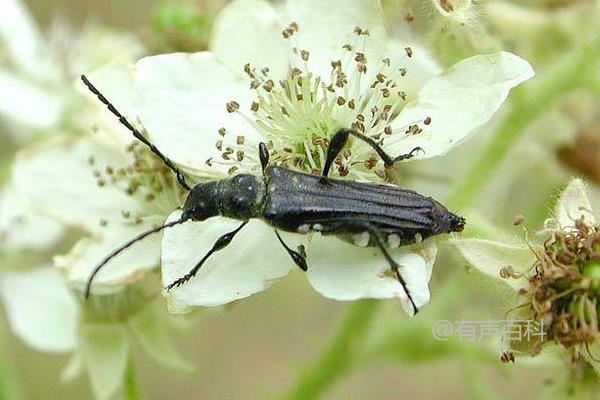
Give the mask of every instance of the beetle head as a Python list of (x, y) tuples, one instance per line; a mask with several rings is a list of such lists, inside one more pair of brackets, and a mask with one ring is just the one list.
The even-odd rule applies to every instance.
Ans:
[(465, 218), (454, 214), (451, 214), (450, 219), (450, 231), (453, 232), (463, 232), (466, 221)]
[(209, 182), (199, 184), (193, 187), (189, 193), (184, 205), (182, 219), (191, 219), (195, 221), (202, 221), (214, 216), (219, 215), (218, 200), (219, 199), (217, 182)]

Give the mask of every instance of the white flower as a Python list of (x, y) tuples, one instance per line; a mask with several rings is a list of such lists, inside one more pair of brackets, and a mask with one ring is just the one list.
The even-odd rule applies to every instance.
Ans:
[(536, 355), (545, 343), (552, 342), (561, 344), (572, 352), (573, 360), (582, 357), (600, 372), (600, 365), (596, 359), (600, 352), (598, 318), (596, 312), (598, 279), (600, 275), (600, 266), (597, 262), (600, 237), (597, 219), (591, 208), (585, 185), (580, 179), (573, 179), (562, 193), (557, 203), (553, 218), (547, 220), (545, 229), (538, 233), (544, 242), (540, 244), (531, 241), (507, 243), (498, 241), (474, 238), (466, 239), (451, 239), (451, 241), (471, 265), (488, 276), (501, 280), (515, 290), (524, 299), (515, 310), (521, 310), (525, 319), (543, 322), (545, 335), (541, 342), (530, 345), (531, 355)]
[[(89, 302), (81, 304), (80, 291), (73, 291), (71, 286), (82, 287), (95, 264), (108, 253), (139, 231), (162, 223), (166, 217), (182, 200), (170, 174), (165, 175), (164, 167), (137, 145), (127, 151), (131, 138), (111, 115), (94, 100), (97, 112), (90, 112), (72, 80), (85, 70), (103, 67), (93, 75), (105, 77), (111, 84), (108, 89), (126, 110), (129, 92), (122, 78), (130, 76), (118, 65), (129, 64), (139, 55), (141, 47), (133, 37), (90, 26), (80, 35), (58, 26), (47, 39), (43, 38), (24, 6), (17, 0), (0, 1), (0, 84), (4, 96), (0, 101), (1, 133), (9, 134), (21, 147), (12, 166), (10, 178), (0, 188), (0, 246), (2, 270), (0, 274), (0, 295), (11, 331), (27, 345), (38, 351), (71, 353), (71, 361), (63, 372), (63, 379), (69, 379), (86, 370), (96, 399), (112, 399), (121, 388), (132, 341), (137, 341), (147, 353), (163, 366), (188, 371), (192, 368), (176, 353), (167, 335), (170, 321), (159, 303), (156, 289), (150, 294), (142, 291), (144, 284), (135, 285), (149, 269), (156, 267), (159, 261), (160, 236), (141, 244), (135, 250), (118, 258), (100, 274), (94, 294), (112, 292), (106, 296), (92, 296)], [(51, 258), (65, 242), (66, 235), (71, 239), (83, 236), (67, 255), (56, 257), (56, 263), (62, 270), (50, 267)], [(35, 137), (37, 144), (26, 147), (28, 140)], [(96, 135), (87, 136), (92, 127)]]
[[(62, 380), (70, 380), (87, 371), (95, 398), (102, 400), (115, 398), (115, 394), (121, 389), (126, 365), (131, 355), (132, 342), (136, 341), (155, 361), (167, 368), (189, 373), (194, 368), (179, 355), (173, 346), (167, 333), (172, 320), (166, 314), (163, 306), (155, 302), (148, 302), (147, 294), (141, 296), (125, 292), (116, 296), (101, 296), (93, 298), (83, 307), (78, 304), (58, 270), (51, 267), (43, 266), (32, 271), (3, 274), (0, 284), (0, 297), (6, 309), (7, 318), (13, 332), (29, 346), (38, 351), (67, 353), (71, 354), (70, 362), (63, 371)], [(119, 300), (127, 306), (119, 305)]]
[[(82, 98), (73, 82), (84, 70), (102, 67), (96, 74), (104, 77), (115, 85), (121, 83), (123, 65), (128, 65), (141, 54), (142, 47), (133, 36), (108, 31), (90, 24), (80, 35), (57, 23), (47, 38), (41, 34), (25, 6), (18, 0), (0, 1), (0, 12), (4, 16), (0, 28), (0, 43), (5, 54), (0, 65), (0, 85), (4, 91), (6, 104), (0, 104), (0, 115), (9, 123), (3, 131), (12, 134), (24, 145), (25, 139), (36, 134), (52, 134), (62, 137), (21, 151), (12, 167), (12, 175), (0, 191), (0, 244), (5, 251), (17, 251), (23, 249), (45, 250), (61, 238), (67, 228), (76, 227), (92, 233), (93, 238), (87, 238), (78, 243), (74, 250), (78, 255), (88, 249), (97, 249), (101, 241), (113, 240), (113, 244), (137, 230), (131, 227), (124, 233), (105, 233), (98, 223), (113, 220), (123, 212), (131, 214), (131, 221), (142, 218), (146, 220), (142, 225), (162, 222), (167, 212), (156, 221), (150, 222), (155, 211), (151, 205), (157, 202), (132, 201), (130, 196), (116, 190), (111, 181), (118, 180), (116, 186), (134, 178), (133, 174), (106, 176), (108, 167), (124, 166), (128, 162), (125, 147), (132, 139), (121, 132), (122, 128), (114, 118), (103, 110), (97, 113), (89, 112), (83, 105)], [(86, 273), (74, 267), (69, 272), (69, 278), (83, 280)], [(76, 137), (88, 131), (93, 127), (99, 134), (97, 139)], [(121, 103), (127, 103), (128, 91), (123, 87), (117, 96)], [(97, 181), (113, 188), (103, 191), (96, 185)], [(88, 161), (98, 158), (98, 165), (90, 166)], [(151, 258), (155, 264), (159, 258), (156, 250)], [(138, 262), (148, 267), (149, 262), (142, 257)], [(93, 203), (86, 200), (95, 195), (99, 201)], [(126, 269), (121, 275), (131, 275)], [(173, 210), (171, 204), (164, 209)], [(44, 98), (49, 101), (35, 101)]]
[[(275, 19), (264, 22), (267, 4), (260, 1), (238, 1), (226, 8), (216, 22), (212, 52), (164, 55), (146, 58), (138, 63), (135, 75), (139, 116), (155, 144), (188, 170), (209, 177), (222, 176), (235, 166), (235, 171), (252, 170), (256, 165), (256, 145), (259, 140), (274, 141), (272, 158), (304, 170), (319, 169), (327, 140), (340, 127), (354, 127), (370, 136), (385, 138), (383, 148), (393, 155), (406, 154), (417, 146), (424, 148), (414, 159), (430, 158), (447, 152), (489, 119), (505, 99), (510, 89), (534, 75), (526, 61), (508, 53), (474, 57), (463, 61), (443, 73), (421, 48), (413, 44), (401, 43), (385, 37), (377, 2), (365, 1), (325, 5), (321, 2), (290, 2), (288, 20), (297, 22), (299, 30), (285, 42)], [(369, 165), (372, 150), (358, 141), (337, 175), (349, 172), (355, 177), (370, 179), (377, 168), (347, 168), (355, 161)], [(232, 101), (238, 102), (237, 116), (230, 116), (224, 105)], [(250, 155), (253, 162), (237, 162), (237, 149)], [(355, 25), (362, 25), (369, 35), (352, 33)], [(238, 24), (239, 14), (257, 24)], [(299, 68), (290, 72), (294, 79), (284, 73), (288, 67)], [(258, 111), (252, 112), (252, 101), (258, 102)], [(308, 62), (302, 59), (303, 50), (308, 51)], [(237, 144), (238, 136), (243, 136), (244, 146)], [(252, 32), (246, 32), (244, 26), (253, 26)], [(268, 77), (260, 71), (269, 67)], [(341, 47), (347, 43), (353, 52)], [(249, 90), (249, 85), (258, 85), (255, 90)], [(265, 36), (272, 37), (271, 41), (261, 40)], [(243, 50), (235, 45), (244, 42)], [(385, 139), (386, 131), (394, 134)], [(258, 48), (262, 51), (256, 54), (251, 51)], [(283, 88), (278, 81), (285, 78)], [(222, 153), (230, 156), (224, 161)], [(249, 61), (250, 69), (244, 67)]]
[[(111, 76), (113, 81), (117, 81), (115, 67), (128, 64), (142, 54), (142, 47), (134, 37), (123, 33), (117, 33), (89, 24), (83, 32), (73, 32), (57, 22), (46, 38), (39, 30), (24, 4), (18, 0), (0, 1), (0, 13), (3, 17), (0, 27), (0, 84), (3, 94), (0, 104), (0, 115), (2, 122), (1, 135), (11, 136), (16, 143), (23, 146), (36, 136), (69, 133), (73, 134), (87, 132), (93, 124), (101, 124), (105, 121), (96, 114), (82, 111), (80, 94), (74, 89), (73, 80), (85, 69), (103, 67), (102, 74)], [(33, 210), (26, 209), (23, 194), (15, 190), (15, 184), (9, 180), (0, 188), (0, 246), (5, 250), (33, 249), (38, 250), (52, 246), (64, 233), (64, 225)], [(106, 124), (112, 127), (117, 125), (112, 117)]]
[[(510, 243), (477, 238), (469, 238), (463, 239), (453, 238), (449, 242), (457, 247), (470, 264), (483, 273), (494, 278), (500, 279), (517, 291), (529, 285), (527, 279), (530, 275), (532, 266), (535, 260), (535, 254), (527, 244), (522, 242), (514, 242)], [(557, 229), (569, 230), (574, 227), (574, 221), (582, 217), (590, 225), (596, 225), (596, 219), (591, 210), (592, 210), (586, 191), (585, 184), (579, 179), (573, 179), (561, 195), (554, 211), (554, 217), (546, 222), (548, 226), (553, 226)], [(508, 266), (515, 272), (514, 276), (502, 277), (501, 270)]]
[[(86, 371), (97, 399), (111, 399), (121, 387), (133, 340), (138, 340), (146, 352), (164, 366), (189, 372), (192, 367), (179, 356), (168, 339), (167, 327), (170, 322), (164, 315), (164, 308), (157, 303), (157, 291), (150, 293), (143, 292), (144, 284), (134, 285), (158, 265), (160, 258), (160, 235), (143, 241), (129, 251), (115, 258), (98, 274), (90, 300), (81, 305), (81, 292), (92, 270), (106, 255), (139, 232), (163, 223), (169, 212), (181, 202), (180, 191), (173, 176), (141, 146), (133, 145), (127, 153), (118, 140), (112, 145), (91, 137), (58, 137), (20, 151), (15, 161), (12, 178), (15, 192), (20, 194), (21, 207), (70, 228), (77, 228), (84, 235), (66, 255), (54, 257), (55, 265), (61, 269), (42, 268), (24, 272), (18, 269), (0, 276), (0, 296), (4, 302), (11, 327), (17, 336), (37, 350), (72, 353), (70, 363), (63, 373), (65, 380)], [(73, 287), (81, 290), (70, 293)]]
[[(121, 145), (112, 146), (94, 138), (86, 137), (76, 138), (60, 137), (34, 147), (19, 152), (15, 162), (12, 179), (17, 191), (22, 195), (22, 204), (27, 208), (68, 226), (82, 229), (87, 235), (76, 243), (68, 254), (55, 258), (55, 265), (65, 269), (67, 280), (81, 285), (86, 282), (93, 268), (110, 252), (140, 232), (163, 223), (169, 213), (181, 203), (180, 190), (171, 174), (140, 145), (131, 146), (128, 154)], [(96, 282), (101, 285), (121, 285), (139, 278), (141, 272), (156, 267), (160, 256), (160, 236), (157, 235), (139, 243), (136, 247), (118, 256), (101, 271)]]
[[(534, 76), (529, 64), (515, 55), (503, 52), (466, 59), (443, 72), (419, 45), (387, 38), (378, 1), (288, 1), (285, 15), (278, 14), (266, 1), (238, 0), (227, 6), (216, 20), (209, 53), (159, 55), (138, 61), (134, 75), (134, 102), (136, 113), (153, 143), (191, 175), (201, 180), (218, 179), (241, 172), (259, 173), (257, 147), (260, 140), (268, 143), (272, 162), (305, 172), (320, 172), (329, 139), (340, 127), (350, 127), (383, 143), (383, 148), (392, 155), (406, 154), (418, 146), (423, 149), (413, 159), (423, 159), (445, 154), (491, 118), (513, 87)], [(242, 231), (231, 246), (215, 255), (192, 281), (168, 293), (174, 308), (222, 304), (256, 293), (294, 267), (268, 227), (253, 221)], [(404, 306), (410, 309), (406, 294), (388, 273), (389, 268), (376, 249), (360, 249), (334, 238), (314, 237), (308, 249), (308, 280), (322, 295), (343, 301), (367, 297), (400, 298)], [(190, 223), (168, 230), (163, 239), (163, 280), (166, 285), (185, 274), (213, 244), (214, 240), (234, 224), (223, 218), (213, 218), (202, 223)], [(435, 254), (435, 245), (432, 241), (420, 246), (408, 247), (393, 251), (418, 307), (429, 301), (428, 283)], [(377, 181), (387, 176), (382, 164), (365, 143), (355, 141), (342, 154), (332, 176)], [(286, 241), (296, 244), (301, 239), (286, 234)]]

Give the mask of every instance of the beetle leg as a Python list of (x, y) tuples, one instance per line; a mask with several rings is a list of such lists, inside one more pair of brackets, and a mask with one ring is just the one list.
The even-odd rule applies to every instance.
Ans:
[(397, 262), (393, 260), (388, 251), (383, 244), (381, 237), (378, 231), (372, 228), (369, 228), (371, 235), (374, 239), (376, 244), (379, 248), (390, 266), (391, 269), (395, 274), (398, 280), (402, 286), (408, 298), (412, 305), (415, 315), (419, 311), (418, 308), (414, 302), (407, 286), (406, 282), (401, 275), (399, 271), (400, 267)]
[(342, 149), (345, 145), (347, 141), (350, 131), (346, 129), (340, 129), (332, 138), (329, 145), (327, 152), (326, 159), (323, 170), (322, 175), (327, 178), (331, 166), (337, 156)]
[(323, 176), (327, 176), (331, 166), (335, 159), (346, 143), (349, 135), (351, 135), (363, 141), (375, 150), (384, 162), (386, 167), (391, 167), (396, 162), (414, 157), (418, 151), (425, 151), (420, 147), (416, 147), (406, 154), (401, 155), (394, 158), (387, 154), (377, 142), (371, 138), (353, 130), (345, 129), (340, 129), (332, 138), (327, 152), (326, 161), (323, 170)]
[(404, 160), (409, 159), (413, 157), (420, 151), (426, 152), (420, 147), (414, 147), (409, 153), (395, 157), (393, 160), (393, 163)]
[(308, 268), (306, 261), (306, 255), (305, 251), (304, 246), (300, 245), (298, 248), (299, 251), (297, 252), (291, 249), (283, 240), (280, 235), (278, 231), (274, 231), (279, 241), (291, 257), (294, 262), (301, 270), (306, 272)]
[(265, 143), (260, 141), (259, 146), (259, 156), (262, 169), (263, 173), (264, 172), (269, 162), (269, 152)]
[(223, 235), (217, 240), (213, 246), (201, 260), (184, 276), (178, 279), (164, 288), (168, 291), (174, 287), (177, 287), (183, 284), (195, 276), (195, 275), (210, 256), (216, 252), (224, 248), (229, 245), (234, 237), (249, 221), (244, 221), (239, 227), (232, 231)]

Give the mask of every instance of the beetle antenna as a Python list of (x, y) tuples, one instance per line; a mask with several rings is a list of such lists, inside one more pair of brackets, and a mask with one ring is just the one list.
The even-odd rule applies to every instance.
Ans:
[(175, 165), (171, 160), (167, 157), (137, 129), (126, 119), (104, 95), (91, 83), (85, 75), (81, 75), (81, 79), (88, 89), (105, 105), (106, 105), (109, 111), (118, 118), (119, 122), (127, 128), (133, 135), (137, 139), (145, 145), (159, 158), (163, 161), (165, 165), (175, 173), (178, 181), (182, 187), (189, 191), (192, 189), (187, 182), (183, 173)]
[(90, 295), (92, 283), (95, 277), (104, 266), (113, 258), (118, 255), (122, 252), (130, 247), (137, 242), (151, 235), (159, 232), (165, 229), (182, 223), (188, 220), (190, 218), (184, 215), (179, 219), (141, 233), (129, 241), (125, 243), (116, 249), (103, 259), (94, 269), (92, 273), (89, 277), (86, 285), (85, 294), (85, 299), (88, 299)]

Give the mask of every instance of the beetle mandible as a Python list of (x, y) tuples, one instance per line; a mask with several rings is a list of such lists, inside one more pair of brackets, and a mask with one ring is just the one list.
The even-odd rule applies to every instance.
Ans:
[(167, 291), (183, 284), (195, 276), (211, 255), (229, 245), (237, 233), (253, 218), (257, 218), (272, 226), (278, 240), (297, 266), (304, 271), (308, 269), (304, 247), (300, 246), (297, 251), (288, 247), (277, 230), (306, 234), (312, 232), (335, 236), (359, 245), (377, 247), (402, 286), (416, 313), (418, 309), (400, 272), (401, 266), (393, 260), (387, 249), (415, 243), (435, 235), (463, 231), (465, 219), (452, 213), (443, 205), (430, 197), (397, 186), (332, 179), (327, 176), (333, 162), (351, 135), (363, 141), (374, 149), (388, 167), (398, 161), (410, 158), (423, 149), (417, 147), (407, 154), (392, 158), (372, 139), (358, 132), (348, 129), (340, 129), (333, 136), (328, 148), (322, 176), (316, 176), (290, 170), (269, 164), (269, 153), (265, 143), (260, 143), (259, 148), (262, 176), (239, 174), (230, 178), (197, 184), (192, 188), (187, 182), (185, 176), (172, 161), (162, 153), (114, 107), (83, 74), (81, 80), (137, 139), (143, 143), (173, 171), (182, 187), (189, 192), (185, 201), (180, 219), (142, 233), (112, 252), (97, 265), (88, 279), (85, 295), (88, 299), (94, 278), (104, 265), (114, 257), (140, 240), (163, 229), (190, 221), (202, 221), (215, 216), (223, 216), (243, 221), (236, 229), (221, 236), (206, 254), (187, 274), (166, 286)]

